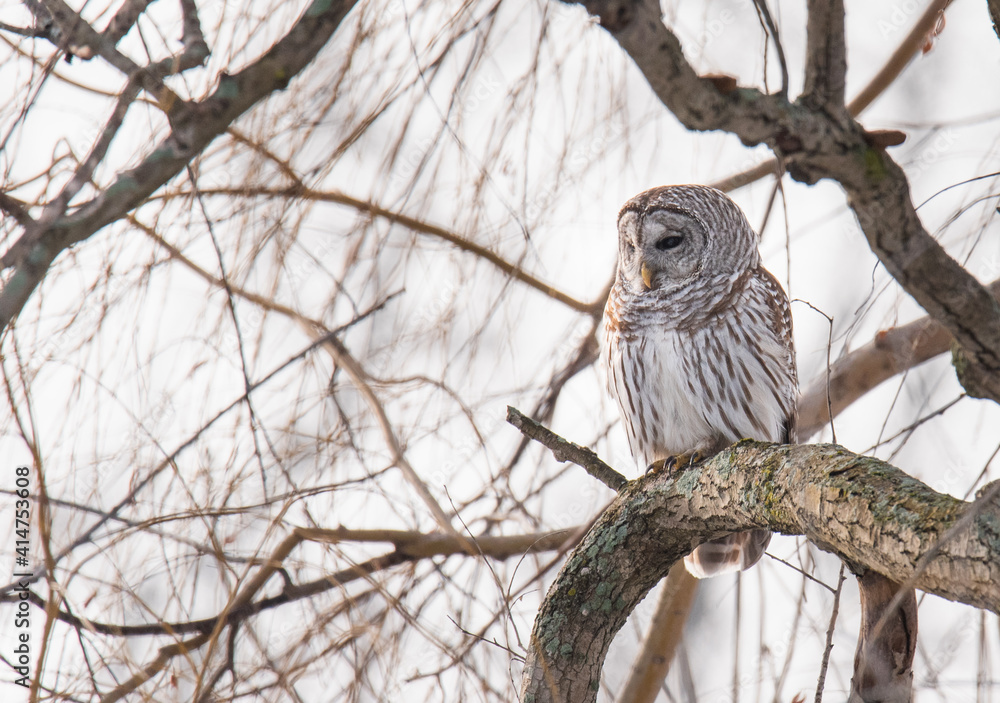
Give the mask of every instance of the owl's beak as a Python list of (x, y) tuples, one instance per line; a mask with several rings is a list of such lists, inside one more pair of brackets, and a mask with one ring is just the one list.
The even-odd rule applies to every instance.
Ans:
[(646, 262), (642, 262), (640, 266), (640, 274), (645, 285), (647, 289), (652, 289), (652, 272)]

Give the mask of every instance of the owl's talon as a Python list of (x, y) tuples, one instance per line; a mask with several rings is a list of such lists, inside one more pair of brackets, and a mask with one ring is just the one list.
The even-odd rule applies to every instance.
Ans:
[(664, 459), (655, 461), (648, 466), (646, 470), (646, 475), (660, 473), (665, 470), (669, 472), (679, 468), (686, 468), (700, 462), (705, 458), (701, 451), (696, 450), (689, 453), (685, 453), (676, 455), (672, 455)]
[(663, 459), (655, 461), (648, 465), (646, 471), (646, 475), (655, 474), (661, 472), (665, 466), (673, 457), (669, 457), (668, 459)]
[(666, 459), (666, 469), (671, 470), (690, 467), (704, 459), (702, 452), (696, 450), (689, 453), (685, 453), (671, 456)]

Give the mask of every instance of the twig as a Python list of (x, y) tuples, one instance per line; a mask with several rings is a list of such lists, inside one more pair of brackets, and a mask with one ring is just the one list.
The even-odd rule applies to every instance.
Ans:
[(833, 645), (832, 640), (836, 622), (838, 615), (840, 598), (842, 591), (842, 587), (846, 577), (844, 564), (842, 563), (840, 568), (838, 585), (834, 593), (834, 600), (830, 622), (826, 635), (826, 643), (823, 655), (817, 686), (815, 698), (815, 703), (821, 703), (823, 691)]
[[(606, 293), (589, 303), (578, 300), (524, 271), (518, 264), (510, 262), (489, 249), (457, 233), (434, 224), (399, 213), (368, 200), (359, 199), (337, 191), (323, 191), (298, 185), (285, 188), (276, 188), (257, 186), (236, 188), (214, 188), (200, 189), (200, 194), (205, 196), (248, 197), (276, 197), (335, 203), (351, 207), (362, 213), (384, 219), (390, 223), (399, 225), (416, 233), (436, 237), (488, 262), (505, 274), (537, 290), (577, 311), (599, 319), (607, 297)], [(191, 195), (192, 191), (177, 191), (156, 196), (152, 198), (165, 200)]]
[(827, 584), (808, 573), (804, 570), (785, 560), (772, 554), (768, 553), (768, 556), (772, 559), (788, 567), (797, 572), (805, 578), (814, 582), (832, 593), (836, 593), (835, 589)]
[[(831, 357), (833, 326), (833, 317), (826, 313), (807, 301), (800, 299), (796, 299), (797, 302), (801, 302), (805, 304), (810, 308), (824, 317), (828, 323), (828, 341), (826, 349), (826, 359), (825, 378), (826, 382), (825, 393), (827, 410), (832, 438), (832, 443), (837, 443), (836, 432), (834, 423), (833, 400), (831, 389), (831, 378), (832, 372)], [(797, 427), (797, 437), (792, 439), (792, 441), (800, 441), (799, 436), (803, 437), (807, 436)]]
[[(852, 403), (887, 379), (948, 351), (954, 339), (943, 325), (927, 315), (907, 324), (877, 333), (873, 341), (849, 353), (833, 363), (829, 373), (829, 382), (824, 378), (817, 379), (802, 395), (799, 402), (798, 430), (800, 443), (807, 440)], [(987, 285), (995, 297), (1000, 298), (1000, 280)], [(828, 395), (831, 401), (829, 408), (827, 402)]]
[(773, 41), (777, 52), (781, 75), (782, 80), (780, 94), (787, 98), (789, 77), (786, 60), (777, 27), (774, 22), (768, 7), (766, 0), (753, 0), (760, 22)]
[(551, 450), (555, 458), (561, 462), (570, 461), (582, 467), (591, 475), (615, 491), (620, 491), (629, 481), (621, 474), (601, 460), (593, 451), (564, 439), (555, 434), (545, 427), (524, 415), (514, 407), (507, 406), (507, 421), (529, 438), (539, 442)]

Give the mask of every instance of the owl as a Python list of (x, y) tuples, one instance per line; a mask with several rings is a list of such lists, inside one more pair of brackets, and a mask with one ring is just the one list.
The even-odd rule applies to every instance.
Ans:
[[(714, 453), (743, 438), (785, 443), (793, 441), (797, 386), (789, 301), (778, 281), (760, 265), (759, 238), (738, 206), (720, 191), (699, 185), (662, 186), (639, 194), (626, 203), (618, 215), (619, 256), (616, 277), (605, 309), (602, 354), (610, 394), (617, 401), (632, 454), (640, 466), (659, 471)], [(748, 568), (760, 559), (771, 537), (770, 531), (757, 529), (730, 535), (698, 546), (684, 561), (689, 572), (700, 578)]]

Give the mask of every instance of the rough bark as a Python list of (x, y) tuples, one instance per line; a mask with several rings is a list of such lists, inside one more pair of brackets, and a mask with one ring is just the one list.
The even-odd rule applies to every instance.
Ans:
[[(912, 666), (917, 640), (917, 604), (913, 588), (906, 588), (872, 570), (858, 576), (859, 593), (862, 619), (854, 665), (854, 673), (848, 703), (866, 703), (870, 701), (885, 703), (907, 703), (912, 700), (913, 671)], [(893, 602), (898, 597), (898, 605)]]
[(844, 22), (844, 8), (842, 0), (808, 0), (807, 38), (807, 57), (803, 92), (798, 100), (814, 109), (826, 109), (846, 112), (844, 91), (847, 67)]
[(584, 702), (596, 700), (600, 671), (610, 643), (636, 605), (681, 557), (702, 541), (758, 526), (791, 535), (804, 535), (822, 548), (840, 556), (859, 570), (878, 572), (894, 582), (1000, 613), (1000, 509), (993, 489), (972, 504), (936, 492), (883, 461), (854, 454), (836, 445), (773, 445), (744, 440), (702, 464), (667, 475), (652, 475), (629, 483), (573, 552), (550, 589), (536, 619), (522, 680), (523, 702), (563, 701)]

